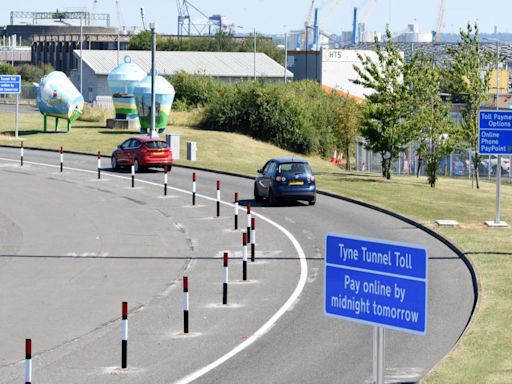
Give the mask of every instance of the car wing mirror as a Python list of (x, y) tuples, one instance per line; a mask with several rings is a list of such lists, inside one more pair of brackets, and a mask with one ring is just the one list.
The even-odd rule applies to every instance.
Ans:
[(263, 170), (262, 169), (258, 169), (257, 172), (257, 173), (262, 174), (263, 174)]

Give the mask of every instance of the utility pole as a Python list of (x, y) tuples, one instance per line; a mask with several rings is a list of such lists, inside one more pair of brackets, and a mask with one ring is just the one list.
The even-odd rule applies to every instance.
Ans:
[(83, 95), (83, 45), (83, 13), (81, 13), (80, 16), (80, 94)]
[(254, 81), (256, 81), (256, 53), (257, 45), (256, 34), (256, 30), (254, 26), (254, 51), (253, 58), (254, 64), (253, 62), (254, 68)]
[(284, 39), (285, 58), (284, 61), (284, 81), (286, 84), (287, 80), (287, 62), (288, 58), (287, 51), (287, 32), (285, 32)]
[(154, 23), (150, 23), (151, 37), (152, 50), (151, 61), (152, 65), (151, 66), (151, 120), (150, 131), (149, 136), (152, 137), (156, 134), (155, 129), (156, 114), (155, 113), (156, 102), (155, 97), (155, 75), (156, 70), (155, 65), (156, 38), (155, 30), (156, 28), (156, 23), (152, 22)]

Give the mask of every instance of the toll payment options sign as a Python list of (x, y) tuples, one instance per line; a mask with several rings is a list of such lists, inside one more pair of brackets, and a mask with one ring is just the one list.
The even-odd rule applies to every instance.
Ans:
[(507, 155), (512, 154), (512, 111), (484, 110), (479, 111), (479, 153), (482, 155)]
[(385, 242), (380, 240), (329, 234), (326, 238), (325, 293), (325, 314), (370, 325), (395, 329), (420, 334), (426, 334), (427, 296), (427, 252), (425, 248), (406, 244)]

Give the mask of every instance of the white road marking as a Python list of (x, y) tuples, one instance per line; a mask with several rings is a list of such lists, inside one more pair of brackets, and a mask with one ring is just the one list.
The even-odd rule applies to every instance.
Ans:
[[(299, 280), (296, 287), (290, 296), (280, 309), (261, 326), (256, 332), (226, 354), (204, 367), (199, 369), (183, 378), (176, 381), (175, 384), (187, 384), (203, 376), (247, 348), (267, 333), (286, 312), (294, 307), (307, 282), (308, 272), (307, 260), (304, 252), (300, 244), (297, 240), (289, 231), (279, 224), (264, 216), (255, 212), (250, 212), (255, 216), (265, 221), (279, 230), (288, 238), (296, 250), (300, 261), (301, 270)], [(96, 173), (97, 171), (66, 167), (66, 171), (74, 171), (88, 173)], [(55, 165), (33, 162), (27, 162), (27, 164), (56, 168), (61, 167)], [(162, 184), (138, 179), (136, 182), (159, 187), (160, 188)], [(168, 187), (168, 189), (191, 195), (193, 192), (174, 187)], [(107, 176), (130, 181), (131, 177), (109, 174), (104, 175)], [(202, 195), (196, 193), (196, 196), (211, 201), (217, 200), (208, 196)], [(234, 207), (233, 203), (223, 201), (219, 202), (224, 205)], [(11, 162), (16, 162), (19, 160), (0, 158), (0, 160)]]

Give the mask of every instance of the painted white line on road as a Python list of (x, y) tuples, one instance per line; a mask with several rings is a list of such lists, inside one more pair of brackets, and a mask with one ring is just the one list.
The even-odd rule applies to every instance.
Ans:
[[(253, 335), (249, 336), (246, 340), (218, 359), (175, 382), (174, 384), (187, 384), (203, 376), (247, 348), (267, 333), (285, 313), (293, 308), (304, 288), (306, 284), (308, 275), (308, 268), (305, 254), (300, 244), (294, 236), (286, 229), (279, 224), (268, 218), (256, 212), (250, 212), (255, 216), (265, 221), (279, 230), (288, 238), (296, 250), (300, 261), (301, 272), (299, 280), (296, 287), (290, 296), (280, 309), (257, 330)], [(66, 168), (67, 171), (73, 171), (96, 174), (96, 171), (87, 170), (75, 168)], [(48, 164), (32, 162), (27, 162), (27, 164), (56, 168), (60, 167)], [(161, 188), (161, 184), (143, 180), (138, 180), (139, 183), (143, 183)], [(121, 179), (131, 179), (131, 177), (116, 175), (105, 173), (105, 176)], [(189, 191), (174, 187), (168, 187), (173, 190), (190, 195), (193, 194)], [(211, 201), (215, 201), (217, 199), (195, 193), (196, 196)], [(18, 160), (0, 158), (0, 160), (12, 162), (18, 162)], [(229, 206), (234, 207), (232, 203), (221, 201), (222, 204)]]

